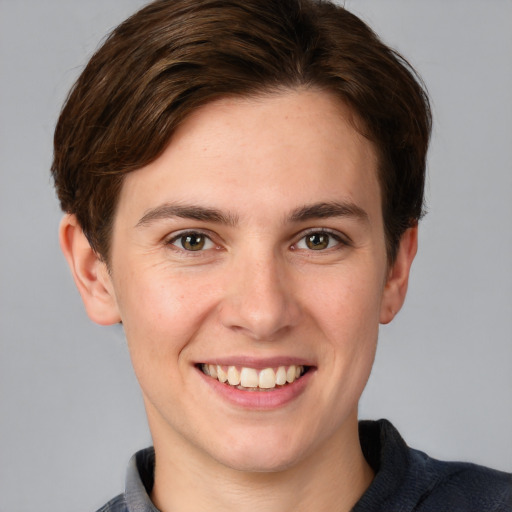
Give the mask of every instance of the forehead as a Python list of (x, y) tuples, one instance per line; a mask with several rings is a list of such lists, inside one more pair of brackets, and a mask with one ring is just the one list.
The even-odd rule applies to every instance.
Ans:
[(314, 90), (282, 92), (247, 98), (224, 98), (201, 107), (188, 117), (176, 131), (163, 154), (152, 163), (126, 176), (121, 193), (119, 213), (123, 214), (171, 201), (188, 203), (192, 200), (213, 207), (245, 210), (249, 207), (267, 211), (267, 215), (279, 212), (281, 208), (294, 207), (314, 202), (348, 200), (364, 205), (365, 209), (380, 211), (380, 194), (377, 179), (376, 154), (372, 143), (355, 130), (353, 111), (331, 94)]

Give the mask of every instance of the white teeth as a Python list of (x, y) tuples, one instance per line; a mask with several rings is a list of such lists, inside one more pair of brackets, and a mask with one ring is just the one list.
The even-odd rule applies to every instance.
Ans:
[(211, 375), (213, 378), (217, 378), (218, 377), (217, 366), (215, 365), (209, 364), (211, 365), (208, 365), (210, 377)]
[(276, 376), (274, 370), (271, 368), (266, 368), (260, 372), (259, 377), (259, 387), (263, 389), (268, 389), (275, 388), (276, 382)]
[(217, 377), (220, 382), (224, 383), (228, 380), (228, 376), (221, 366), (217, 366)]
[(280, 366), (275, 370), (272, 368), (266, 368), (259, 371), (253, 368), (246, 367), (238, 368), (235, 366), (224, 367), (220, 365), (208, 364), (202, 364), (201, 369), (206, 375), (235, 387), (258, 389), (272, 389), (278, 386), (282, 386), (293, 383), (297, 379), (304, 373), (304, 366), (296, 365), (291, 365), (288, 367)]
[(232, 386), (238, 386), (240, 383), (240, 373), (235, 366), (229, 366), (227, 374), (228, 379), (228, 383)]
[(258, 373), (255, 369), (243, 367), (240, 374), (241, 376), (240, 380), (241, 386), (249, 388), (251, 387), (253, 388), (258, 387), (259, 380), (258, 377)]
[(276, 374), (276, 384), (278, 385), (282, 385), (286, 384), (286, 370), (284, 366), (280, 366), (277, 371)]

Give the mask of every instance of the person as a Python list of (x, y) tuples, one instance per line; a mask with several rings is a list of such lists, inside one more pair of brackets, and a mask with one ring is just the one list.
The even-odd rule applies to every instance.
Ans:
[(64, 215), (60, 228), (61, 245), (90, 319), (103, 326), (121, 322), (142, 393), (154, 446), (136, 453), (129, 464), (125, 492), (104, 506), (101, 511), (243, 510), (436, 511), (512, 511), (512, 475), (471, 464), (441, 462), (408, 447), (389, 421), (358, 421), (358, 403), (374, 362), (379, 325), (391, 322), (405, 301), (410, 268), (417, 250), (418, 223), (422, 216), (426, 157), (431, 128), (429, 100), (419, 77), (401, 56), (381, 42), (366, 24), (341, 6), (319, 0), (157, 0), (140, 10), (114, 30), (88, 64), (69, 95), (56, 127), (52, 172)]

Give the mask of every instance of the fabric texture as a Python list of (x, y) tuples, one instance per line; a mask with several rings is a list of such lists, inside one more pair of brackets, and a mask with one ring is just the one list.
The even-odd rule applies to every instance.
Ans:
[[(512, 512), (512, 475), (470, 463), (444, 462), (429, 457), (423, 452), (409, 448), (391, 423), (386, 420), (377, 421), (361, 421), (359, 425), (360, 440), (364, 455), (376, 474), (371, 484), (351, 512)], [(153, 484), (155, 457), (153, 448), (148, 448), (135, 454), (130, 461), (127, 472), (125, 493), (121, 494), (102, 507), (98, 512), (158, 512), (149, 497)]]

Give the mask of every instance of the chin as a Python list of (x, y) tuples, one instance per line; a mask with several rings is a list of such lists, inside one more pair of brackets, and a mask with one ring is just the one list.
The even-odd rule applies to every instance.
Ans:
[(284, 471), (298, 464), (307, 457), (307, 439), (299, 443), (299, 439), (293, 439), (288, 435), (280, 435), (275, 431), (270, 433), (263, 430), (258, 433), (241, 435), (235, 440), (229, 440), (225, 444), (221, 454), (218, 449), (215, 453), (210, 453), (219, 463), (234, 470), (251, 473), (264, 473)]

